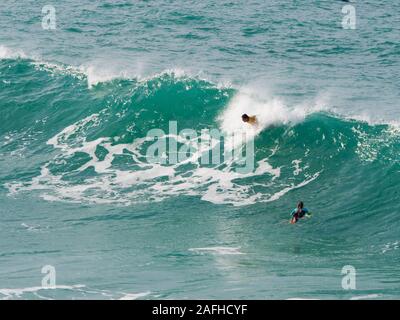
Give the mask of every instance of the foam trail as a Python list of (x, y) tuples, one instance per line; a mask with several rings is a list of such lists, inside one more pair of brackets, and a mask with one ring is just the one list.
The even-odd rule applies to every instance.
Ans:
[(108, 82), (117, 79), (124, 79), (133, 78), (133, 76), (129, 77), (128, 73), (125, 71), (119, 71), (108, 68), (107, 69), (103, 66), (102, 68), (97, 67), (94, 65), (90, 65), (88, 66), (81, 66), (80, 69), (86, 76), (89, 90), (90, 89), (97, 85), (101, 83)]
[(367, 294), (369, 295), (359, 296), (355, 296), (351, 298), (349, 299), (351, 300), (359, 300), (374, 299), (378, 298), (382, 296), (381, 294)]
[(135, 300), (149, 295), (150, 294), (149, 290), (148, 292), (139, 293), (135, 294), (131, 294), (131, 293), (126, 294), (119, 299), (120, 300)]
[[(41, 167), (41, 174), (33, 179), (30, 183), (9, 183), (5, 184), (11, 195), (23, 190), (52, 190), (41, 195), (45, 200), (78, 202), (85, 201), (97, 203), (119, 203), (127, 205), (136, 202), (151, 201), (160, 201), (168, 197), (183, 195), (200, 196), (202, 200), (218, 204), (232, 204), (236, 206), (250, 205), (256, 202), (264, 202), (275, 201), (291, 190), (302, 187), (315, 179), (317, 175), (296, 185), (286, 186), (282, 190), (273, 194), (257, 192), (253, 194), (251, 185), (237, 183), (251, 177), (267, 175), (271, 183), (280, 176), (280, 168), (271, 166), (268, 162), (268, 158), (258, 161), (256, 169), (252, 172), (241, 174), (232, 169), (233, 161), (224, 163), (225, 168), (211, 167), (203, 167), (195, 161), (201, 157), (201, 152), (195, 152), (188, 161), (169, 166), (164, 166), (139, 160), (141, 147), (147, 140), (146, 138), (138, 138), (131, 144), (113, 144), (113, 139), (102, 137), (92, 141), (86, 141), (85, 133), (89, 128), (99, 125), (99, 113), (89, 116), (65, 128), (55, 136), (46, 142), (62, 152), (57, 158), (67, 158), (78, 152), (83, 152), (89, 155), (91, 159), (76, 170), (82, 172), (91, 166), (99, 176), (82, 182), (78, 185), (71, 184), (63, 179), (63, 175), (53, 175), (49, 169), (50, 162)], [(112, 164), (115, 156), (122, 155), (127, 155), (124, 149), (129, 151), (139, 170), (124, 170), (114, 169)], [(183, 175), (177, 173), (184, 164), (194, 161), (195, 167)], [(104, 159), (99, 160), (95, 153), (99, 144), (109, 152)], [(123, 192), (133, 187), (138, 187), (136, 191)], [(168, 180), (159, 181), (159, 177), (168, 177)], [(172, 137), (179, 141), (180, 136)]]
[(27, 57), (23, 51), (19, 50), (14, 50), (5, 46), (1, 45), (0, 46), (0, 60), (5, 59), (14, 59), (23, 58), (27, 58)]
[(310, 178), (302, 182), (297, 185), (294, 185), (294, 184), (290, 186), (285, 188), (274, 194), (269, 198), (265, 200), (262, 201), (264, 202), (270, 202), (275, 201), (282, 197), (284, 195), (288, 193), (289, 191), (297, 189), (302, 187), (310, 183), (316, 179), (317, 179), (321, 172), (317, 172)]
[(4, 295), (5, 296), (3, 300), (15, 298), (19, 298), (25, 293), (29, 293), (38, 294), (36, 293), (42, 290), (58, 290), (56, 289), (65, 290), (73, 290), (80, 289), (85, 287), (85, 285), (79, 285), (81, 284), (77, 285), (73, 285), (71, 286), (63, 285), (59, 285), (52, 287), (45, 287), (39, 286), (23, 288), (9, 289), (3, 288), (5, 289), (0, 289), (0, 294)]

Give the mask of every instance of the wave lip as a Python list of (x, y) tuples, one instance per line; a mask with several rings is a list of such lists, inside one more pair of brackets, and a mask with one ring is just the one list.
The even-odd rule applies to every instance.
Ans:
[[(46, 61), (42, 57), (33, 55), (27, 55), (24, 51), (17, 49), (13, 49), (0, 44), (0, 60), (12, 59), (13, 60), (21, 59), (25, 60), (39, 70), (43, 70), (53, 74), (62, 74), (71, 76), (81, 80), (85, 80), (89, 90), (100, 84), (111, 82), (117, 80), (132, 80), (145, 83), (151, 80), (167, 76), (177, 79), (196, 79), (211, 82), (203, 76), (203, 72), (198, 72), (194, 74), (180, 68), (168, 68), (164, 70), (151, 73), (145, 72), (143, 63), (138, 62), (134, 63), (132, 67), (127, 68), (123, 66), (115, 65), (108, 63), (96, 61), (81, 64), (77, 66), (64, 64), (56, 62)], [(230, 83), (226, 82), (217, 84), (218, 87), (222, 88), (231, 87)]]
[[(153, 77), (130, 82), (115, 82), (104, 88), (100, 86), (94, 91), (82, 90), (78, 101), (71, 99), (71, 110), (76, 111), (79, 116), (60, 125), (49, 118), (42, 132), (54, 132), (48, 128), (59, 128), (55, 135), (45, 137), (46, 143), (53, 149), (46, 161), (37, 162), (34, 172), (36, 176), (28, 175), (26, 179), (16, 179), (4, 183), (11, 196), (21, 191), (37, 191), (46, 201), (58, 201), (129, 205), (144, 202), (155, 202), (174, 197), (190, 196), (219, 205), (243, 206), (275, 201), (292, 191), (320, 181), (329, 170), (331, 162), (357, 158), (363, 161), (379, 161), (383, 145), (389, 153), (385, 158), (398, 160), (398, 146), (393, 146), (398, 136), (398, 132), (347, 120), (320, 111), (326, 108), (326, 97), (320, 96), (298, 105), (288, 105), (281, 97), (265, 94), (253, 87), (238, 88), (221, 88), (210, 82), (192, 78), (181, 70), (168, 70)], [(186, 124), (199, 134), (203, 128), (214, 129), (226, 134), (244, 132), (246, 137), (255, 143), (253, 172), (244, 174), (237, 171), (241, 159), (219, 161), (218, 165), (199, 162), (201, 152), (197, 149), (190, 160), (185, 163), (171, 164), (155, 164), (148, 161), (146, 152), (150, 143), (145, 131), (154, 128), (166, 128), (170, 119)], [(82, 70), (29, 60), (29, 63), (52, 72), (60, 72), (81, 77), (92, 85), (113, 79), (114, 75), (106, 72), (98, 78), (95, 69)], [(242, 112), (257, 116), (259, 124), (255, 127), (244, 124), (241, 119)], [(181, 143), (182, 137), (175, 133), (159, 138), (172, 139)], [(37, 103), (47, 108), (54, 102), (44, 100)], [(3, 48), (3, 57), (17, 54)], [(85, 76), (85, 72), (94, 72), (93, 76)], [(39, 73), (38, 80), (47, 74)], [(72, 91), (64, 96), (74, 96)], [(63, 101), (63, 105), (69, 105), (68, 101)], [(322, 159), (317, 164), (315, 158)]]
[[(219, 121), (221, 130), (229, 134), (232, 133), (243, 132), (248, 139), (253, 139), (266, 129), (272, 126), (289, 125), (294, 125), (303, 121), (310, 114), (326, 110), (328, 96), (318, 96), (312, 101), (300, 105), (296, 105), (291, 107), (286, 104), (284, 100), (280, 98), (264, 92), (260, 89), (251, 87), (241, 87), (231, 100), (228, 105), (219, 116), (217, 120)], [(241, 118), (242, 113), (251, 116), (256, 116), (257, 120), (256, 125), (244, 125)]]

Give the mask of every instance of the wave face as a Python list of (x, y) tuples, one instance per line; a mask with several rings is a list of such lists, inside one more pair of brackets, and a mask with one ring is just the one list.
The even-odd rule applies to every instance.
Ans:
[[(272, 219), (264, 224), (271, 236), (281, 237), (277, 232), (290, 232), (281, 224), (297, 200), (302, 198), (317, 214), (310, 221), (304, 241), (310, 245), (307, 254), (315, 254), (320, 260), (324, 255), (319, 248), (329, 250), (330, 242), (324, 233), (335, 231), (334, 238), (340, 241), (355, 241), (353, 249), (357, 251), (358, 245), (372, 255), (395, 251), (399, 221), (395, 218), (400, 180), (400, 129), (394, 125), (369, 123), (345, 118), (333, 113), (319, 97), (291, 107), (280, 97), (264, 95), (251, 88), (216, 85), (212, 82), (177, 71), (168, 71), (149, 77), (90, 82), (90, 75), (76, 68), (47, 64), (28, 59), (19, 53), (16, 57), (3, 49), (3, 58), (0, 62), (0, 116), (2, 123), (0, 130), (0, 181), (4, 195), (10, 201), (24, 202), (26, 198), (58, 208), (74, 206), (106, 207), (115, 210), (145, 206), (147, 212), (187, 212), (187, 207), (208, 209), (215, 217), (231, 211), (236, 217), (250, 215), (260, 218), (260, 213)], [(146, 153), (154, 141), (146, 137), (150, 129), (160, 129), (166, 134), (159, 137), (159, 141), (176, 142), (179, 148), (185, 145), (181, 137), (170, 133), (170, 121), (177, 121), (178, 130), (192, 129), (200, 136), (203, 129), (217, 129), (224, 133), (245, 132), (248, 141), (254, 141), (254, 170), (244, 174), (238, 173), (240, 158), (225, 160), (217, 164), (202, 164), (200, 151), (195, 148), (189, 160), (175, 164), (149, 163)], [(226, 248), (229, 253), (230, 235), (216, 243), (192, 243), (184, 255), (191, 256), (200, 251), (203, 257), (208, 251), (195, 248)], [(260, 124), (254, 129), (243, 125), (239, 116), (245, 112), (257, 115)], [(240, 249), (242, 259), (250, 259), (259, 253), (234, 241), (231, 247)], [(88, 217), (81, 216), (78, 220), (66, 220), (71, 223), (86, 224)], [(290, 245), (294, 239), (293, 232), (281, 245)], [(359, 236), (368, 237), (370, 242), (360, 243)], [(216, 263), (229, 264), (225, 255)], [(174, 151), (167, 150), (165, 158), (173, 157)], [(108, 223), (114, 223), (121, 217), (114, 216)], [(390, 223), (390, 227), (384, 235), (380, 232)], [(339, 243), (335, 249), (339, 254), (343, 248)], [(263, 235), (254, 229), (256, 239)], [(214, 249), (213, 256), (218, 256), (219, 251)], [(109, 219), (96, 216), (92, 219)], [(343, 255), (350, 259), (348, 251)]]
[[(92, 91), (85, 86), (88, 76), (58, 71), (70, 68), (47, 68), (23, 59), (2, 62), (2, 71), (10, 80), (2, 84), (2, 99), (9, 102), (2, 108), (2, 117), (7, 121), (2, 127), (2, 150), (8, 174), (2, 181), (11, 195), (27, 191), (37, 191), (45, 200), (62, 200), (76, 202), (130, 204), (155, 201), (187, 195), (217, 204), (247, 205), (277, 200), (292, 190), (311, 184), (318, 190), (333, 180), (345, 181), (351, 177), (351, 183), (365, 189), (369, 184), (367, 177), (378, 162), (381, 176), (393, 171), (399, 160), (399, 131), (395, 126), (379, 125), (344, 119), (324, 111), (322, 105), (288, 107), (280, 99), (261, 97), (248, 88), (240, 89), (219, 87), (209, 82), (169, 71), (147, 79), (117, 80), (98, 84)], [(184, 129), (193, 129), (200, 137), (203, 129), (216, 129), (228, 134), (243, 131), (248, 139), (254, 142), (254, 170), (247, 174), (238, 174), (236, 159), (219, 161), (216, 165), (201, 163), (201, 153), (195, 148), (192, 157), (174, 164), (150, 163), (146, 153), (155, 140), (148, 137), (148, 131), (160, 128), (165, 134), (156, 139), (166, 143), (177, 142), (178, 151), (187, 144), (180, 136), (170, 134), (170, 121), (176, 121), (178, 132)], [(15, 154), (36, 159), (14, 174), (9, 171)], [(255, 129), (244, 125), (240, 117), (247, 109), (257, 115), (258, 123)], [(166, 158), (173, 157), (173, 151), (166, 149)], [(349, 173), (358, 170), (357, 180)]]

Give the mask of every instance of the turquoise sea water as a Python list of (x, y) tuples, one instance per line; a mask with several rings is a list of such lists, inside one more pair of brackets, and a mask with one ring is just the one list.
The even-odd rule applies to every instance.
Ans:
[[(55, 1), (57, 29), (44, 31), (41, 24), (45, 2), (3, 0), (0, 9), (0, 298), (9, 299), (136, 299), (214, 298), (261, 299), (312, 298), (316, 299), (391, 298), (400, 297), (398, 202), (400, 198), (400, 108), (400, 43), (399, 4), (368, 1), (354, 3), (357, 19), (356, 30), (342, 29), (343, 1), (75, 1)], [(146, 161), (147, 131), (158, 128), (168, 133), (170, 121), (176, 121), (179, 129), (217, 129), (228, 133), (243, 128), (254, 142), (254, 169), (249, 175), (237, 175), (235, 162), (216, 165), (189, 163), (155, 165)], [(295, 225), (288, 224), (289, 214), (300, 198), (314, 214)], [(356, 269), (356, 290), (343, 290), (341, 269), (348, 264)], [(42, 268), (48, 264), (56, 269), (56, 288), (42, 289)], [(256, 114), (261, 123), (255, 132), (243, 126), (239, 117), (244, 113)]]

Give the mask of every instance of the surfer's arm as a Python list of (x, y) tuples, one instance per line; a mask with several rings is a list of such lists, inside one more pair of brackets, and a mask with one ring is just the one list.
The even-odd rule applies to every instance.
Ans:
[(312, 216), (312, 212), (305, 208), (306, 209), (303, 209), (305, 213), (304, 214), (305, 217), (311, 217)]
[(258, 125), (258, 121), (256, 116), (251, 116), (249, 122), (250, 124), (254, 125)]

